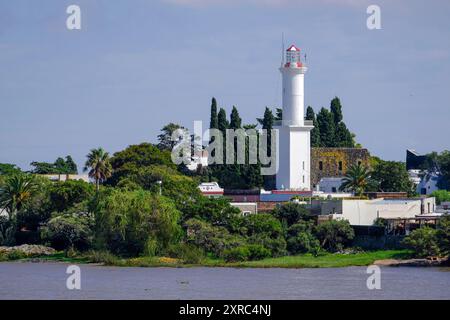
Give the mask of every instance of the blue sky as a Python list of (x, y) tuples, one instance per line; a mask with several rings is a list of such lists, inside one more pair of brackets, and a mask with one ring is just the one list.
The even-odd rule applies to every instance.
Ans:
[[(317, 111), (336, 95), (341, 98), (346, 124), (357, 136), (357, 140), (373, 154), (389, 160), (404, 160), (407, 147), (422, 152), (449, 150), (450, 124), (450, 1), (280, 0), (162, 0), (104, 1), (96, 0), (76, 1), (46, 0), (40, 1), (0, 0), (0, 162), (15, 163), (27, 170), (30, 161), (53, 161), (59, 156), (71, 154), (80, 166), (90, 148), (101, 146), (111, 152), (119, 151), (128, 145), (148, 141), (155, 142), (161, 127), (170, 121), (191, 127), (194, 120), (208, 121), (211, 96), (215, 96), (221, 106), (230, 111), (233, 104), (237, 106), (245, 123), (252, 123), (262, 115), (265, 106), (279, 106), (281, 102), (281, 79), (278, 69), (281, 53), (281, 32), (285, 34), (286, 44), (294, 43), (307, 53), (309, 70), (306, 76), (306, 103)], [(66, 30), (66, 7), (71, 4), (80, 5), (82, 13), (82, 31)], [(368, 30), (366, 26), (368, 4), (377, 4), (381, 7), (382, 30)]]

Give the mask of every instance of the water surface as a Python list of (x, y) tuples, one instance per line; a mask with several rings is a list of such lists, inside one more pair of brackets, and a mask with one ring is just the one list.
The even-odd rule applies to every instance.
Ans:
[(366, 284), (368, 276), (364, 267), (305, 269), (283, 269), (279, 268), (257, 269), (217, 268), (135, 268), (107, 267), (92, 265), (79, 265), (81, 269), (81, 290), (67, 290), (66, 285), (66, 269), (69, 264), (55, 263), (6, 262), (0, 264), (0, 299), (450, 299), (450, 272), (449, 268), (381, 267), (381, 290), (368, 290)]

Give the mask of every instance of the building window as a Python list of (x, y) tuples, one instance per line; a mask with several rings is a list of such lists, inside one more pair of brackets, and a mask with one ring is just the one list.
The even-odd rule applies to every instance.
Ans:
[(343, 165), (342, 161), (339, 161), (338, 166), (339, 167), (339, 171), (342, 171), (343, 169)]
[(358, 166), (361, 166), (362, 162), (360, 161), (358, 161)]
[(323, 162), (321, 161), (319, 161), (319, 170), (322, 171), (323, 169)]
[(336, 187), (332, 187), (332, 193), (336, 193), (337, 191)]

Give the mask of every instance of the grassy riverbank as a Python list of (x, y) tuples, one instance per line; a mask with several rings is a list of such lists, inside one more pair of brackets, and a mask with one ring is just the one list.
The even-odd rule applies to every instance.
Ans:
[(52, 255), (33, 258), (30, 260), (75, 263), (97, 263), (111, 266), (130, 267), (194, 267), (198, 266), (211, 267), (228, 267), (251, 268), (318, 268), (337, 267), (364, 266), (372, 264), (375, 260), (394, 259), (406, 259), (411, 257), (411, 252), (407, 250), (381, 250), (379, 251), (371, 251), (347, 254), (336, 254), (326, 253), (317, 257), (307, 254), (274, 258), (269, 258), (256, 261), (234, 262), (228, 262), (218, 259), (206, 258), (199, 263), (186, 263), (179, 259), (164, 257), (149, 257), (127, 258), (120, 258), (107, 253), (96, 252), (68, 257), (62, 252)]

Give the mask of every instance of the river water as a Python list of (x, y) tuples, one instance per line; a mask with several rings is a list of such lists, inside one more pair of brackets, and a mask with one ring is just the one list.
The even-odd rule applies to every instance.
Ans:
[(450, 299), (450, 268), (388, 267), (381, 267), (381, 290), (368, 290), (366, 283), (369, 276), (365, 267), (307, 269), (280, 269), (276, 268), (260, 269), (214, 268), (133, 268), (107, 267), (92, 265), (79, 265), (81, 269), (81, 290), (69, 290), (66, 286), (68, 264), (54, 263), (9, 262), (0, 264), (0, 299)]

